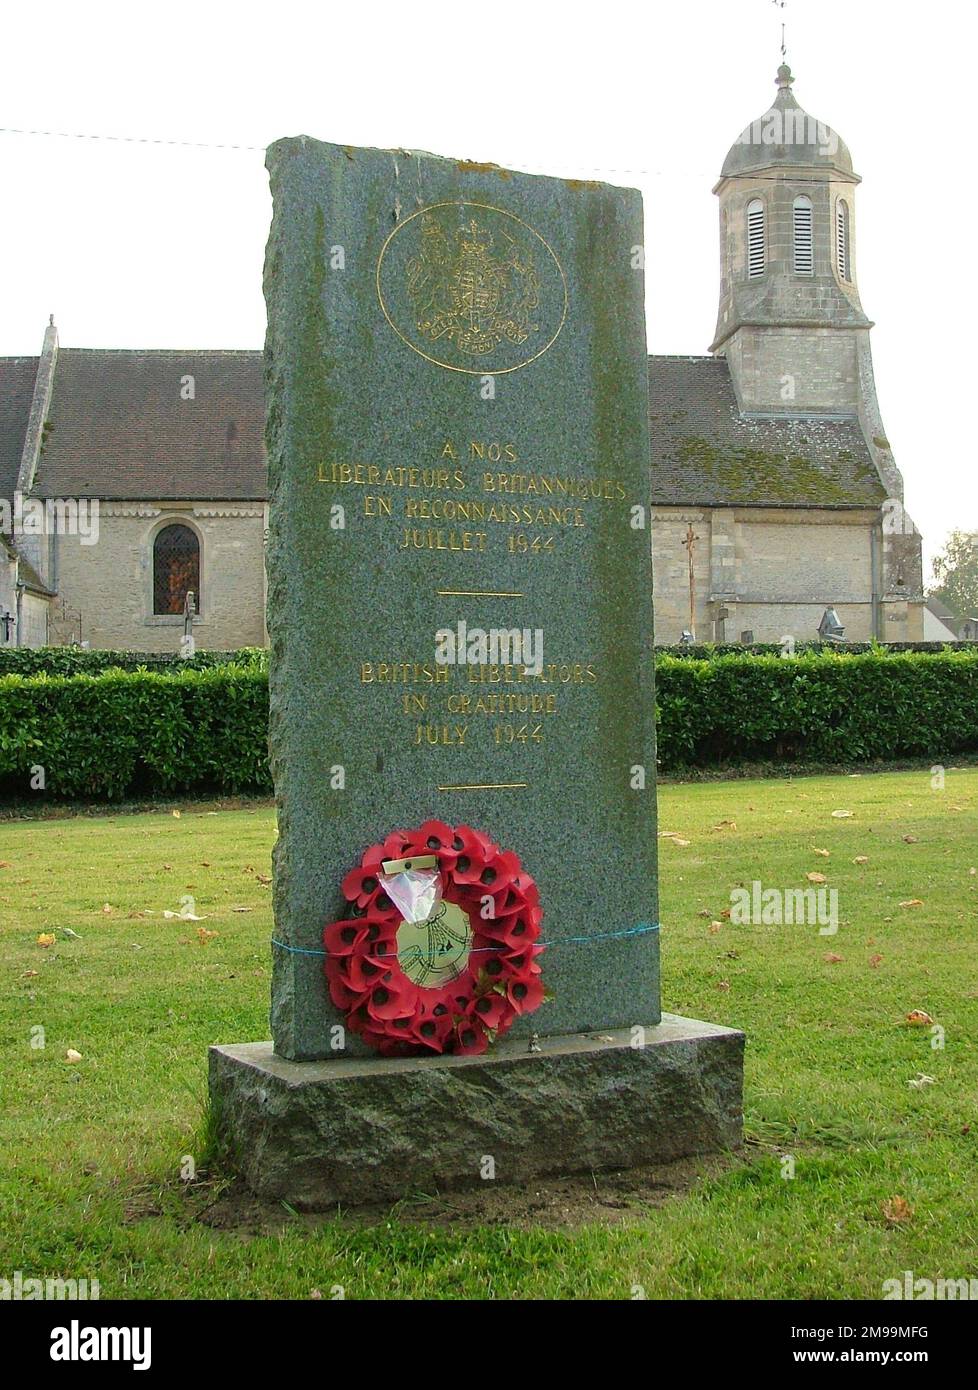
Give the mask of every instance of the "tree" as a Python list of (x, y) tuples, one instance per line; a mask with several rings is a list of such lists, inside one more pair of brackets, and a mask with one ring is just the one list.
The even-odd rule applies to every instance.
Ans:
[(959, 617), (966, 617), (978, 614), (978, 533), (971, 533), (955, 530), (949, 535), (943, 551), (936, 556), (933, 567), (936, 583), (930, 590), (930, 596), (937, 598)]

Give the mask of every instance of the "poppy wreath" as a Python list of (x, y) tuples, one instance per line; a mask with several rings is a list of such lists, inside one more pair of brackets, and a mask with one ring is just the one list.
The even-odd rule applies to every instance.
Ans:
[[(545, 998), (538, 957), (545, 947), (537, 944), (542, 917), (537, 886), (513, 851), (502, 852), (484, 833), (465, 825), (453, 826), (431, 819), (413, 831), (396, 830), (364, 853), (360, 863), (343, 879), (342, 892), (351, 906), (349, 915), (324, 927), (325, 971), (332, 1001), (345, 1015), (348, 1028), (385, 1056), (425, 1053), (479, 1054), (509, 1029), (517, 1016), (533, 1012)], [(454, 979), (430, 988), (415, 983), (399, 965), (398, 930), (404, 920), (381, 884), (382, 861), (436, 855), (445, 902), (454, 903), (467, 914), (472, 937), (466, 961)]]

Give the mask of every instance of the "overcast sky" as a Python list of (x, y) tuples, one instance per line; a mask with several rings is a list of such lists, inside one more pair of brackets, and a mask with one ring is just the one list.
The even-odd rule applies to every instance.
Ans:
[[(341, 143), (412, 148), (558, 175), (591, 177), (638, 186), (645, 196), (649, 350), (660, 353), (705, 353), (712, 338), (718, 290), (717, 205), (711, 191), (728, 146), (773, 99), (783, 17), (799, 103), (840, 132), (864, 181), (857, 198), (860, 295), (870, 319), (882, 418), (906, 483), (906, 501), (930, 556), (953, 526), (978, 530), (978, 452), (959, 400), (975, 306), (971, 96), (975, 25), (969, 5), (909, 6), (881, 0), (742, 0), (558, 5), (527, 0), (464, 4), (425, 0), (397, 4), (201, 3), (185, 6), (51, 1), (5, 10), (0, 64), (0, 126), (25, 129), (262, 147), (277, 137), (302, 133)], [(3, 210), (0, 220), (0, 355), (37, 353), (48, 314), (54, 312), (62, 345), (76, 347), (258, 348), (265, 332), (260, 270), (271, 205), (261, 150), (199, 149), (117, 141), (0, 134)]]

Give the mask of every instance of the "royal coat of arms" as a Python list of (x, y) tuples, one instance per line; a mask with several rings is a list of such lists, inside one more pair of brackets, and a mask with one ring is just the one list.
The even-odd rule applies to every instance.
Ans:
[(406, 263), (407, 288), (416, 314), (418, 333), (432, 342), (451, 341), (459, 352), (477, 358), (492, 352), (503, 341), (519, 347), (540, 330), (533, 314), (540, 304), (540, 288), (532, 251), (499, 227), (494, 233), (473, 218), (450, 234), (433, 214), (422, 215), (419, 252)]

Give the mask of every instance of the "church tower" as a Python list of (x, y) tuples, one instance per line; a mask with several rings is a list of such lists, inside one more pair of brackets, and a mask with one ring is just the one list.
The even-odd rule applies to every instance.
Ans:
[(861, 306), (856, 279), (854, 194), (858, 182), (847, 147), (832, 129), (803, 110), (793, 96), (791, 70), (783, 64), (779, 69), (774, 106), (745, 129), (729, 151), (714, 191), (720, 197), (721, 287), (717, 328), (711, 351), (725, 355), (744, 411), (833, 415), (854, 413), (857, 408), (857, 340), (872, 327)]
[(860, 301), (856, 270), (856, 187), (860, 181), (847, 146), (830, 126), (808, 114), (795, 99), (791, 69), (783, 63), (777, 72), (777, 95), (771, 107), (742, 132), (727, 154), (715, 189), (720, 205), (721, 284), (717, 326), (710, 352), (726, 360), (741, 415), (746, 419), (857, 421), (886, 496), (881, 511), (880, 602), (888, 611), (880, 635), (890, 640), (918, 636), (911, 609), (923, 599), (919, 534), (903, 510), (903, 484), (881, 420), (874, 379), (868, 319)]

